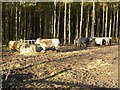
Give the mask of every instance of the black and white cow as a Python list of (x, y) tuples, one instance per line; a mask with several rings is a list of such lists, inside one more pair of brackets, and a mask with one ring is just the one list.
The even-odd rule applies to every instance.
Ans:
[(105, 46), (111, 45), (111, 39), (113, 38), (109, 37), (95, 37), (95, 43), (98, 45), (102, 45), (100, 46), (105, 45), (107, 45)]

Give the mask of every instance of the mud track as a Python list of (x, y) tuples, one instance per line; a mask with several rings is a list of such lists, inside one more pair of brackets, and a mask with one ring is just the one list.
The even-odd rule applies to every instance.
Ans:
[[(83, 49), (77, 49), (73, 46), (63, 46), (61, 47), (61, 51), (59, 52), (52, 51), (50, 50), (45, 53), (42, 52), (29, 54), (23, 55), (18, 54), (20, 53), (14, 52), (4, 52), (2, 53), (3, 57), (1, 65), (3, 72), (2, 71), (3, 81), (3, 88), (85, 88), (89, 89), (96, 88), (118, 88), (118, 45), (113, 45), (111, 46), (106, 46), (108, 47), (102, 46), (103, 47), (98, 46), (94, 47), (90, 47)], [(5, 76), (9, 75), (8, 76), (8, 77)]]

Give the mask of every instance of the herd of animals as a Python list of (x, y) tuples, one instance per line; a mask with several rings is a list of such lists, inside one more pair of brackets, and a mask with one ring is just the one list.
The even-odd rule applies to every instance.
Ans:
[[(59, 50), (60, 48), (60, 40), (58, 39), (45, 39), (37, 38), (36, 41), (35, 39), (33, 44), (26, 43), (25, 40), (19, 39), (21, 40), (13, 41), (9, 41), (8, 45), (9, 49), (9, 50), (21, 52), (19, 53), (25, 53), (34, 52), (43, 51), (41, 50), (45, 51), (49, 48), (54, 48), (55, 50)], [(82, 47), (85, 46), (83, 47), (87, 47), (91, 42), (96, 44), (97, 45), (107, 45), (105, 46), (111, 45), (111, 39), (113, 38), (109, 37), (86, 37), (88, 38), (84, 37), (80, 37), (82, 38), (74, 39), (74, 44), (77, 48), (78, 46)]]

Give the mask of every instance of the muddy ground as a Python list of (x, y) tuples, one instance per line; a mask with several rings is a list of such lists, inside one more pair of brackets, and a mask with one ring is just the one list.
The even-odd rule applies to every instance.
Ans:
[(3, 88), (67, 88), (71, 89), (72, 88), (73, 90), (77, 88), (85, 88), (91, 90), (89, 89), (98, 88), (118, 88), (118, 45), (114, 45), (110, 46), (98, 46), (90, 47), (82, 49), (77, 49), (73, 46), (62, 46), (60, 50), (60, 52), (52, 51), (50, 50), (45, 53), (44, 52), (32, 53), (23, 55), (18, 53), (19, 52), (3, 52), (2, 54), (3, 56), (1, 65), (3, 72), (2, 70), (3, 82)]

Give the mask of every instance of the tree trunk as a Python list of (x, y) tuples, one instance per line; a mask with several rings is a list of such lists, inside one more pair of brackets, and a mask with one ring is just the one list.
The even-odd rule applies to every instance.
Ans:
[(26, 31), (26, 39), (30, 39), (28, 38), (29, 30), (28, 26), (29, 22), (29, 9), (27, 7), (25, 10), (26, 13), (25, 17), (26, 21), (25, 25)]
[(95, 2), (93, 0), (93, 10), (92, 13), (93, 13), (92, 17), (93, 15), (92, 20), (92, 24), (91, 33), (91, 37), (94, 37), (94, 30), (95, 18)]
[[(6, 15), (5, 10), (5, 3), (1, 3), (2, 7), (2, 8), (0, 8), (1, 9), (3, 9), (1, 11), (2, 13), (2, 14), (4, 17), (0, 17), (3, 19), (0, 21), (2, 26), (1, 26), (3, 30), (0, 30), (1, 33), (0, 34), (2, 35), (0, 39), (2, 39), (1, 42), (2, 46), (5, 42), (4, 41), (4, 37), (5, 31), (4, 33), (5, 29), (5, 16)], [(2, 12), (3, 11), (4, 9), (4, 12)]]
[(44, 17), (45, 15), (44, 22), (44, 28), (43, 33), (44, 31), (43, 35), (44, 33), (44, 38), (48, 38), (47, 25), (47, 16), (45, 16), (46, 15), (45, 13)]
[(18, 15), (19, 13), (18, 23), (19, 23), (18, 27), (19, 29), (18, 28), (19, 39), (22, 38), (22, 33), (21, 20), (21, 12), (22, 10), (20, 6), (21, 6), (21, 2), (19, 7), (19, 11)]
[[(13, 16), (11, 16), (12, 12), (12, 8), (10, 8), (9, 19), (9, 27), (8, 31), (9, 35), (8, 36), (8, 40), (12, 39), (11, 38), (11, 25), (12, 21), (11, 23), (12, 19), (11, 17)], [(4, 16), (4, 15), (3, 14), (3, 16)], [(3, 21), (2, 20), (2, 22), (3, 22)]]
[(113, 25), (112, 36), (114, 39), (115, 35), (115, 21), (116, 17), (115, 12), (114, 10), (114, 16)]
[(60, 25), (60, 7), (59, 5), (59, 10), (58, 17), (57, 30), (57, 38), (59, 38), (59, 33), (60, 27), (59, 29)]
[[(0, 53), (2, 51), (1, 47), (2, 43), (2, 30), (0, 30)], [(2, 27), (2, 16), (0, 14), (0, 27)], [(2, 3), (0, 3), (0, 11), (2, 15)], [(1, 88), (2, 87), (2, 83), (0, 83)], [(0, 70), (1, 72), (2, 70), (3, 69)], [(1, 56), (1, 58), (2, 58), (2, 57)], [(1, 78), (2, 80), (2, 77)]]
[(81, 38), (82, 27), (83, 15), (83, 2), (82, 0), (81, 9), (81, 14), (80, 25), (79, 38)]
[(71, 6), (69, 2), (69, 25), (68, 23), (69, 27), (69, 45), (71, 42), (71, 32), (70, 28), (71, 30), (70, 25), (71, 27), (70, 22), (71, 22), (70, 19), (70, 14), (71, 14), (70, 10)]
[[(24, 41), (26, 38), (26, 11), (24, 7), (24, 14), (25, 12), (24, 19), (24, 23), (23, 21), (24, 25), (23, 23), (24, 31)], [(34, 30), (33, 29), (33, 31), (34, 31)]]
[(117, 14), (116, 25), (116, 39), (118, 43), (118, 11), (117, 9)]
[(77, 14), (76, 23), (76, 34), (75, 39), (79, 38), (78, 37), (78, 12), (77, 10)]
[(86, 37), (88, 37), (88, 32), (89, 26), (88, 28), (89, 24), (89, 9), (88, 11), (88, 15), (86, 28)]
[(51, 11), (52, 15), (52, 22), (50, 23), (52, 23), (51, 27), (52, 25), (51, 37), (52, 39), (54, 37), (53, 33), (54, 35), (54, 26), (53, 28), (54, 24), (54, 23), (53, 19), (54, 21), (53, 12), (51, 9), (52, 13)]
[(110, 16), (110, 21), (109, 32), (109, 37), (111, 37), (111, 28), (112, 22), (112, 18)]
[(105, 5), (103, 3), (103, 15), (102, 26), (102, 35), (100, 36), (104, 36), (104, 15), (105, 9)]
[(54, 5), (54, 39), (56, 36), (56, 0), (55, 0)]
[(30, 34), (31, 30), (30, 22), (31, 24), (30, 12), (31, 12), (30, 8), (28, 8), (29, 12), (28, 10), (28, 28), (27, 32), (28, 30), (27, 34), (27, 38), (30, 39), (30, 36), (31, 32)]
[(98, 18), (97, 21), (97, 27), (96, 36), (99, 37), (100, 31), (100, 18)]
[(9, 8), (5, 7), (6, 12), (5, 15), (5, 26), (4, 35), (5, 45), (7, 43), (8, 39), (8, 9)]
[(64, 16), (64, 44), (66, 44), (66, 3), (65, 1), (65, 5)]
[(39, 23), (40, 21), (39, 26), (40, 31), (39, 32), (40, 38), (42, 38), (42, 27), (41, 23), (42, 25), (41, 18), (41, 13), (40, 15), (40, 19)]
[(108, 5), (106, 5), (106, 17), (105, 30), (105, 37), (107, 37), (107, 30), (108, 18)]
[(16, 13), (15, 20), (15, 24), (16, 36), (16, 41), (18, 36), (17, 33), (18, 35), (17, 28), (17, 2), (16, 4)]
[(20, 22), (21, 10), (20, 6), (19, 5), (19, 8), (18, 17), (19, 15), (18, 20), (18, 38), (20, 39), (21, 38), (20, 35), (21, 35), (20, 28)]

